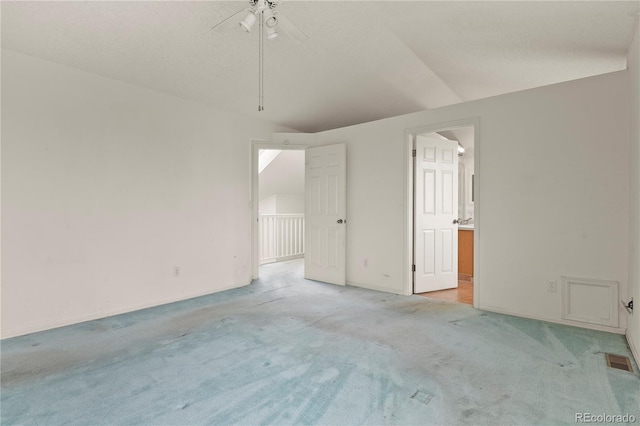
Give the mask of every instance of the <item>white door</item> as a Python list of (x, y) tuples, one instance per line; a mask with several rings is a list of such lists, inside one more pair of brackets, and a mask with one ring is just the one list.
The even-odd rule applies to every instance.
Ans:
[(414, 223), (414, 257), (415, 261), (414, 294), (458, 287), (458, 226), (455, 222), (458, 216), (458, 165), (457, 142), (422, 136), (416, 136)]
[(341, 285), (345, 285), (346, 197), (346, 144), (337, 144), (321, 147), (307, 148), (305, 159), (305, 278)]

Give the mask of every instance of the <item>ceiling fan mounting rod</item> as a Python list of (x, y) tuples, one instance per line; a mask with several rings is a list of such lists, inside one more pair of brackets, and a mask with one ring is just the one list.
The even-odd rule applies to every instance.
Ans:
[(253, 5), (255, 10), (253, 11), (254, 15), (258, 16), (259, 26), (259, 57), (258, 84), (259, 88), (258, 101), (258, 111), (260, 112), (264, 110), (264, 39), (265, 11), (267, 8), (272, 9), (277, 5), (277, 0), (250, 0), (251, 4)]
[(264, 42), (263, 19), (260, 19), (259, 22), (259, 91), (258, 110), (259, 112), (264, 110), (263, 100), (264, 90)]

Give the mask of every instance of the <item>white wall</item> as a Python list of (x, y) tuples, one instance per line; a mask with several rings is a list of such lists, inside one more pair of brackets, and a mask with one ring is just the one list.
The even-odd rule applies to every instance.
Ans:
[(629, 282), (628, 300), (633, 298), (636, 307), (634, 313), (629, 319), (627, 338), (638, 363), (640, 363), (640, 310), (637, 306), (640, 302), (640, 125), (639, 121), (640, 113), (640, 85), (639, 81), (640, 69), (640, 31), (637, 25), (635, 35), (629, 50), (628, 61), (628, 76), (630, 83), (631, 102), (630, 107), (631, 134), (630, 159), (630, 207)]
[[(284, 130), (194, 103), (8, 51), (2, 51), (2, 338), (208, 293), (250, 282), (250, 138), (268, 139), (271, 132)], [(347, 279), (351, 284), (398, 293), (403, 293), (405, 129), (476, 117), (480, 119), (476, 188), (480, 210), (478, 265), (482, 272), (480, 307), (552, 320), (560, 319), (560, 293), (546, 292), (546, 281), (564, 275), (620, 281), (625, 295), (629, 275), (635, 283), (631, 291), (637, 298), (638, 258), (628, 259), (628, 247), (638, 247), (638, 238), (629, 242), (629, 224), (638, 227), (638, 196), (633, 194), (634, 210), (629, 208), (629, 72), (619, 72), (325, 132), (313, 136), (275, 135), (274, 140), (313, 140), (316, 145), (347, 141), (348, 192)], [(637, 117), (634, 126), (632, 193), (638, 194)], [(173, 277), (173, 266), (181, 266), (180, 277)], [(637, 319), (629, 331), (638, 335)], [(637, 74), (630, 79), (637, 89)]]
[[(2, 338), (205, 294), (249, 283), (251, 274), (250, 138), (268, 139), (273, 131), (286, 130), (237, 115), (3, 49), (2, 54)], [(180, 275), (174, 278), (174, 266), (180, 266)]]
[(261, 199), (274, 194), (292, 194), (304, 195), (305, 163), (305, 152), (302, 150), (284, 150), (259, 174), (259, 195)]
[(281, 214), (291, 214), (304, 213), (304, 206), (305, 202), (304, 195), (300, 194), (279, 194), (275, 197), (277, 197), (276, 213)]
[(275, 194), (260, 200), (259, 207), (259, 212), (262, 214), (300, 214), (304, 213), (304, 201), (305, 203), (304, 195), (300, 194)]
[(259, 199), (259, 214), (277, 214), (277, 200), (276, 195), (271, 195), (264, 198)]
[[(347, 279), (350, 284), (397, 293), (403, 293), (403, 243), (405, 211), (405, 130), (476, 117), (480, 120), (480, 138), (476, 141), (476, 218), (480, 218), (478, 237), (478, 270), (481, 274), (479, 308), (556, 321), (561, 321), (561, 293), (547, 291), (547, 280), (560, 280), (561, 275), (619, 281), (622, 295), (627, 292), (629, 207), (628, 153), (629, 147), (629, 85), (627, 72), (618, 72), (324, 132), (315, 135), (315, 144), (347, 142)], [(275, 135), (274, 140), (296, 140), (296, 135)]]
[(259, 175), (259, 212), (265, 214), (279, 214), (304, 213), (305, 159), (305, 150), (283, 150), (269, 163)]

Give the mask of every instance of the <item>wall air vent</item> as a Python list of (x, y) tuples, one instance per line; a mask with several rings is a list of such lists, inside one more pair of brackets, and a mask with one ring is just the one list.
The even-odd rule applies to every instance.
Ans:
[(615, 281), (608, 281), (593, 279), (566, 277), (563, 275), (561, 283), (562, 292), (561, 296), (562, 300), (562, 318), (564, 319), (583, 322), (611, 327), (618, 327), (619, 300), (618, 295), (618, 291), (619, 283)]

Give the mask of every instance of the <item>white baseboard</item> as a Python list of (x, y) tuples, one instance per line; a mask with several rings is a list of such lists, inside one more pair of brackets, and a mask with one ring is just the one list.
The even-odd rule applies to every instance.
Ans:
[(400, 289), (384, 287), (366, 284), (359, 283), (351, 281), (346, 281), (347, 285), (366, 289), (371, 290), (400, 295), (405, 295), (403, 290), (401, 287)]
[(576, 321), (566, 320), (558, 318), (549, 318), (535, 315), (523, 314), (509, 311), (504, 309), (481, 305), (478, 309), (502, 314), (519, 317), (541, 321), (565, 325), (594, 330), (601, 331), (624, 335), (626, 333), (626, 329), (621, 328), (604, 326), (596, 324), (586, 323)]
[(299, 254), (293, 255), (274, 258), (262, 260), (263, 261), (259, 261), (259, 266), (279, 262), (301, 258), (304, 258), (304, 252), (303, 254)]
[(637, 365), (640, 367), (640, 351), (639, 351), (635, 341), (630, 337), (629, 330), (627, 330), (626, 336), (627, 342), (630, 348)]
[(191, 299), (232, 289), (246, 286), (251, 282), (244, 284), (235, 284), (223, 287), (213, 291), (193, 294), (183, 297), (159, 300), (148, 303), (110, 311), (106, 311), (88, 315), (66, 318), (51, 322), (30, 325), (26, 327), (18, 328), (6, 331), (0, 336), (0, 340), (53, 329), (89, 321), (106, 318), (127, 313)]

